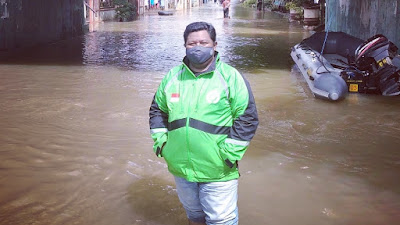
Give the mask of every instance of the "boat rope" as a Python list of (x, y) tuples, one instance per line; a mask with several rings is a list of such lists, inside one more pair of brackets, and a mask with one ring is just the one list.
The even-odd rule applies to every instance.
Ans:
[[(327, 16), (326, 17), (327, 22), (326, 20), (327, 27), (326, 25), (325, 29), (325, 33), (326, 31), (325, 37), (321, 51), (320, 56), (324, 55), (323, 54), (326, 43), (328, 37), (329, 29), (330, 22), (331, 20), (329, 19), (329, 15)], [(328, 4), (327, 5), (328, 0), (327, 0), (325, 4), (326, 4), (325, 14), (329, 13), (328, 12), (327, 8)]]
[[(325, 28), (325, 32), (326, 32), (324, 40), (322, 47), (321, 52), (319, 57), (317, 57), (320, 62), (327, 71), (325, 72), (330, 72), (326, 67), (324, 63), (321, 59), (323, 56), (323, 54), (325, 47), (328, 36), (329, 30), (330, 21), (331, 21), (328, 16), (330, 15), (326, 16), (326, 20), (325, 24), (327, 24), (327, 26)], [(328, 12), (327, 7), (328, 3), (327, 5), (328, 0), (326, 0), (325, 7), (326, 7), (325, 12), (326, 15)]]
[(320, 55), (321, 57), (322, 55), (324, 50), (328, 35), (329, 31), (326, 31), (325, 37), (322, 48)]

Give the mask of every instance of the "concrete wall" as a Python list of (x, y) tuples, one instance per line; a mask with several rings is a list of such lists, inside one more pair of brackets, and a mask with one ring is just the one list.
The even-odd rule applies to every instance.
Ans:
[(108, 21), (115, 20), (115, 16), (116, 14), (115, 9), (101, 9), (99, 13), (100, 15), (100, 20), (103, 21)]
[(367, 39), (377, 34), (382, 34), (386, 36), (400, 48), (400, 0), (327, 0), (326, 18), (325, 23), (329, 30), (330, 31), (342, 31), (362, 39)]
[(0, 53), (6, 51), (48, 43), (83, 34), (84, 16), (82, 0), (0, 0)]

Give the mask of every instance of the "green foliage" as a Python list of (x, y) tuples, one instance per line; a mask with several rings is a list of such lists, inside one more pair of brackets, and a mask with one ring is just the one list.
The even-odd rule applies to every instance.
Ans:
[(285, 5), (287, 9), (291, 9), (297, 7), (299, 7), (293, 2), (287, 2)]
[(256, 5), (257, 4), (257, 0), (245, 0), (243, 3), (243, 5), (248, 7), (252, 7), (252, 5)]
[(305, 0), (293, 0), (290, 2), (293, 2), (296, 6), (300, 7), (303, 6), (304, 3), (309, 1)]
[[(249, 7), (256, 6), (258, 2), (258, 0), (246, 0), (242, 3), (245, 7)], [(272, 4), (274, 0), (264, 0), (264, 6), (268, 8), (271, 8), (272, 6)]]
[(264, 0), (264, 4), (267, 8), (271, 8), (273, 5), (273, 0)]
[(286, 3), (286, 4), (290, 3), (294, 5), (294, 7), (302, 7), (306, 4), (308, 4), (312, 1), (308, 0), (291, 0), (290, 2)]
[(285, 6), (288, 9), (294, 10), (298, 13), (301, 13), (302, 11), (301, 4), (300, 6), (300, 1), (290, 1), (292, 2), (287, 2)]
[(114, 4), (117, 5), (122, 5), (128, 3), (128, 1), (126, 0), (113, 0)]
[(126, 0), (114, 0), (114, 4), (116, 5), (116, 10), (115, 8), (116, 14), (116, 18), (120, 21), (129, 21), (133, 20), (136, 15), (136, 6)]

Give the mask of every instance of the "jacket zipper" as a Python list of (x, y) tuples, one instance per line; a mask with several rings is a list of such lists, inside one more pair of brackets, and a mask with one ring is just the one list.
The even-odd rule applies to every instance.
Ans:
[[(186, 130), (186, 136), (187, 148), (188, 160), (189, 162), (194, 175), (194, 177), (198, 177), (198, 176), (194, 168), (193, 163), (191, 159), (189, 138), (189, 132), (190, 114), (192, 106), (192, 104), (190, 104), (194, 101), (189, 101), (189, 104), (187, 113)], [(190, 98), (187, 99), (192, 99), (195, 88), (195, 83), (197, 82), (197, 78), (195, 78), (191, 85), (192, 86), (190, 90), (191, 92)]]

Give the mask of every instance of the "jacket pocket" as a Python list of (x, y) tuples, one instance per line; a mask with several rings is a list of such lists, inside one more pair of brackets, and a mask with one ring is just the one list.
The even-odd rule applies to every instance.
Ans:
[(161, 147), (159, 145), (156, 150), (156, 155), (162, 157), (162, 151), (164, 147), (166, 144), (166, 142), (164, 142)]
[(168, 170), (174, 175), (183, 176), (184, 172), (189, 168), (188, 162), (187, 151), (186, 143), (184, 133), (185, 135), (184, 129), (176, 129), (178, 130), (169, 131), (168, 136), (168, 140), (163, 149), (162, 147), (161, 153), (168, 166)]
[(231, 161), (229, 158), (229, 152), (225, 149), (224, 144), (224, 142), (221, 142), (218, 144), (219, 148), (219, 152), (221, 159), (224, 163), (227, 166), (231, 169), (237, 166), (237, 161)]
[(213, 135), (198, 131), (194, 131), (198, 133), (196, 136), (202, 141), (196, 141), (196, 144), (192, 145), (191, 158), (192, 165), (195, 172), (195, 176), (200, 179), (213, 180), (217, 180), (222, 178), (229, 174), (231, 169), (225, 164), (221, 150), (218, 145), (218, 137)]
[(161, 153), (164, 147), (167, 142), (168, 138), (168, 133), (165, 133), (163, 134), (159, 137), (158, 137), (153, 146), (153, 149), (157, 157), (162, 157)]

